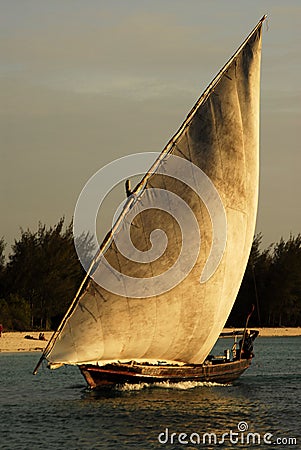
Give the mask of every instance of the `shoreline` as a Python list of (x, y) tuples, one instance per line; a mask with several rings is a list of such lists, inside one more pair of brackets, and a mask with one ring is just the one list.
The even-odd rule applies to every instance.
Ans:
[[(46, 346), (53, 332), (43, 332), (46, 340), (39, 340), (38, 338), (40, 332), (36, 332), (29, 331), (27, 332), (2, 332), (2, 336), (0, 338), (0, 352), (7, 353), (30, 352), (42, 352)], [(35, 339), (28, 339), (24, 337), (29, 335)]]
[[(248, 327), (248, 329), (255, 329), (259, 331), (259, 335), (258, 338), (263, 337), (288, 337), (301, 336), (301, 327), (253, 327)], [(227, 332), (235, 330), (242, 330), (243, 332), (243, 328), (225, 328), (223, 331)]]
[[(46, 346), (53, 333), (52, 331), (44, 332), (45, 337), (45, 341), (38, 339), (39, 335), (39, 332), (32, 332), (2, 332), (2, 337), (0, 337), (0, 353), (36, 352), (42, 352)], [(277, 328), (256, 328), (259, 332), (259, 337), (286, 337), (301, 336), (301, 327), (289, 327)], [(222, 331), (232, 331), (235, 329), (239, 330), (241, 328), (226, 328)], [(28, 339), (24, 337), (28, 335), (35, 339)]]

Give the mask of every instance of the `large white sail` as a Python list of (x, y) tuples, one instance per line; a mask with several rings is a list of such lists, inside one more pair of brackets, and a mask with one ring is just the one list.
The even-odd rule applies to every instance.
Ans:
[[(259, 139), (259, 94), (260, 88), (261, 20), (242, 45), (217, 76), (198, 101), (179, 130), (163, 151), (153, 171), (144, 179), (143, 189), (138, 186), (137, 193), (139, 201), (146, 201), (152, 208), (139, 214), (130, 224), (130, 231), (133, 244), (141, 253), (150, 249), (149, 236), (154, 229), (163, 229), (168, 239), (166, 252), (154, 261), (138, 263), (123, 255), (112, 238), (103, 253), (107, 261), (101, 255), (95, 274), (99, 280), (106, 276), (108, 264), (129, 277), (149, 279), (153, 283), (176, 262), (181, 249), (183, 239), (180, 228), (170, 213), (156, 207), (162, 199), (162, 191), (170, 191), (183, 199), (193, 212), (200, 230), (201, 242), (194, 264), (187, 276), (172, 288), (151, 296), (146, 292), (144, 298), (138, 298), (130, 292), (126, 296), (108, 290), (91, 280), (65, 320), (60, 330), (44, 355), (52, 365), (61, 364), (101, 363), (114, 360), (158, 360), (181, 361), (187, 363), (202, 363), (216, 341), (228, 317), (238, 292), (248, 259), (255, 227), (258, 193)], [(224, 208), (226, 220), (226, 246), (214, 274), (206, 281), (201, 283), (200, 278), (210, 254), (214, 238), (212, 220), (202, 199), (193, 189), (180, 180), (163, 174), (173, 170), (174, 160), (169, 155), (176, 156), (197, 166), (209, 177), (220, 197)], [(199, 236), (191, 231), (188, 235), (190, 248), (198, 248)], [(135, 206), (124, 215), (120, 230), (127, 224)], [(114, 277), (116, 285), (125, 281)], [(179, 210), (180, 215), (186, 219), (186, 212)]]

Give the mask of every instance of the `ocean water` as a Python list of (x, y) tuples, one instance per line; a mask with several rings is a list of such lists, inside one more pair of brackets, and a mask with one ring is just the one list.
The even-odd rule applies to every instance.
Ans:
[(246, 449), (289, 448), (301, 449), (301, 337), (274, 337), (270, 338), (258, 338), (255, 344), (255, 358), (250, 369), (232, 385), (224, 385), (193, 383), (180, 383), (175, 385), (137, 386), (110, 391), (98, 392), (89, 391), (78, 369), (73, 367), (66, 367), (53, 371), (42, 367), (36, 377), (31, 373), (40, 355), (32, 353), (12, 354), (0, 353), (0, 449), (129, 449), (219, 449), (242, 448)]

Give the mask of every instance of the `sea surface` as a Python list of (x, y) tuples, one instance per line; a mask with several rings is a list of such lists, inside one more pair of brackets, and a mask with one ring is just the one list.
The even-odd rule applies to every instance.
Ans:
[[(0, 449), (115, 449), (200, 449), (229, 449), (242, 448), (247, 449), (290, 448), (301, 449), (301, 337), (273, 337), (269, 338), (258, 338), (254, 345), (256, 355), (249, 370), (233, 385), (224, 385), (193, 383), (181, 383), (173, 385), (141, 386), (127, 387), (117, 390), (101, 392), (89, 391), (78, 369), (74, 367), (65, 367), (52, 372), (43, 366), (35, 377), (31, 373), (40, 355), (36, 353), (0, 353)], [(222, 346), (231, 346), (232, 341), (224, 340), (213, 352), (217, 355)]]

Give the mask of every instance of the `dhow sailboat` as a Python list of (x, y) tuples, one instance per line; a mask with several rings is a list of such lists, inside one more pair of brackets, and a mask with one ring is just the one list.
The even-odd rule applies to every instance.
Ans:
[[(232, 382), (250, 366), (253, 353), (245, 347), (245, 342), (257, 336), (256, 331), (247, 336), (246, 328), (241, 336), (240, 349), (234, 347), (219, 358), (208, 355), (221, 334), (237, 295), (248, 261), (255, 229), (258, 198), (259, 160), (259, 114), (261, 35), (264, 16), (202, 94), (179, 129), (170, 140), (150, 169), (131, 192), (116, 223), (108, 233), (94, 258), (91, 271), (87, 275), (58, 329), (53, 334), (34, 371), (35, 374), (44, 359), (52, 369), (65, 365), (77, 365), (91, 388), (129, 383), (142, 383), (192, 381)], [(150, 236), (154, 229), (163, 230), (168, 239), (167, 249), (155, 260), (138, 262), (123, 254), (116, 242), (116, 236), (122, 242), (123, 228), (129, 227), (132, 243), (143, 253), (150, 249)], [(170, 200), (170, 211), (162, 210), (161, 203), (166, 191), (181, 199), (194, 216), (193, 227), (185, 230), (185, 237), (173, 216), (174, 209), (185, 220), (189, 215), (185, 208), (181, 210), (181, 202), (174, 206)], [(174, 272), (184, 237), (188, 240), (190, 251), (185, 255), (186, 260)], [(221, 206), (208, 210), (208, 204), (217, 192)], [(139, 293), (126, 281), (133, 278), (138, 280), (135, 285)], [(187, 261), (196, 248), (192, 268)], [(146, 203), (151, 206), (139, 213), (139, 205)], [(113, 289), (109, 289), (106, 283), (111, 276)], [(170, 278), (166, 284), (162, 280), (162, 273)], [(187, 265), (189, 270), (177, 281)], [(205, 175), (198, 180), (198, 169)], [(239, 333), (232, 332), (236, 340)], [(194, 233), (197, 225), (199, 233)], [(144, 280), (140, 286), (139, 278)]]

